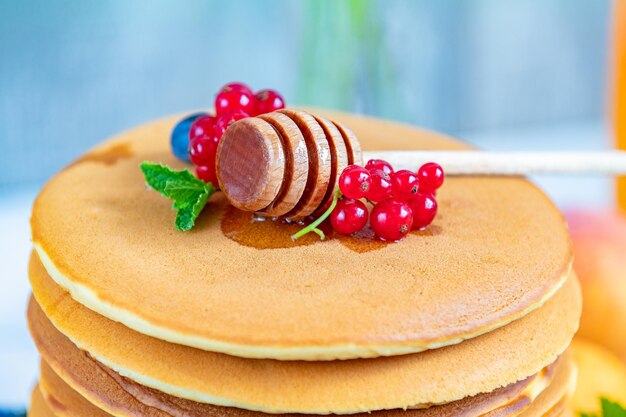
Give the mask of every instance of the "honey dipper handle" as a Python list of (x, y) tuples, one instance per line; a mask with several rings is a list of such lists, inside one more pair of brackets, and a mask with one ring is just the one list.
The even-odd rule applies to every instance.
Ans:
[(502, 175), (506, 176), (540, 174), (587, 174), (626, 175), (626, 151), (582, 152), (502, 152), (480, 151), (364, 151), (363, 160), (376, 159), (383, 159), (388, 161), (398, 169), (406, 169), (415, 170), (425, 162), (437, 162), (443, 167), (447, 174), (454, 175)]

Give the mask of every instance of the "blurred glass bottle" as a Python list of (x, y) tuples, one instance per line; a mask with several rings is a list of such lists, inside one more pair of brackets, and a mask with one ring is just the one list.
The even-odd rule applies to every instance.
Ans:
[[(614, 74), (615, 90), (613, 115), (615, 127), (615, 133), (618, 147), (623, 150), (626, 150), (626, 0), (615, 0), (615, 7), (613, 27), (614, 27)], [(618, 204), (622, 211), (626, 214), (626, 177), (622, 177), (618, 179)]]

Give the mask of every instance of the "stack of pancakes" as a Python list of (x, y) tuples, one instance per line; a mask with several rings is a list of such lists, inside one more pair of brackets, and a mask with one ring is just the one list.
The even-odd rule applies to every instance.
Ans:
[[(29, 273), (33, 294), (28, 310), (29, 327), (41, 357), (41, 378), (33, 394), (29, 416), (88, 416), (263, 417), (267, 414), (370, 414), (374, 417), (479, 416), (555, 416), (567, 414), (565, 403), (574, 388), (577, 373), (566, 350), (577, 328), (581, 307), (579, 284), (571, 271), (572, 251), (562, 215), (542, 192), (523, 178), (450, 177), (438, 194), (441, 209), (434, 223), (425, 231), (411, 233), (402, 243), (380, 244), (361, 237), (340, 238), (331, 234), (325, 242), (312, 235), (292, 244), (288, 238), (294, 226), (256, 219), (229, 206), (221, 195), (214, 195), (191, 232), (175, 231), (170, 202), (146, 187), (138, 164), (147, 159), (183, 169), (169, 151), (168, 138), (177, 117), (141, 126), (104, 143), (54, 177), (41, 192), (34, 205), (31, 224), (34, 247)], [(319, 112), (352, 128), (365, 149), (463, 149), (464, 144), (440, 135), (392, 123), (342, 114)]]

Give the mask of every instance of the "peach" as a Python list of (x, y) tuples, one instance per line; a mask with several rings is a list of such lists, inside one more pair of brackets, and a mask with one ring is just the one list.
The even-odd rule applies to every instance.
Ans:
[(626, 218), (614, 213), (572, 212), (567, 215), (574, 246), (575, 258), (574, 267), (580, 279), (583, 292), (583, 310), (579, 333), (580, 335), (609, 349), (626, 361)]

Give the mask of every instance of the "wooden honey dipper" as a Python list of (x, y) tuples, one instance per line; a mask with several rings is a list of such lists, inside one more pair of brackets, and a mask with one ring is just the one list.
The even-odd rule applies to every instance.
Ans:
[(220, 141), (217, 154), (217, 174), (220, 187), (232, 205), (240, 209), (274, 217), (282, 217), (298, 219), (321, 212), (330, 205), (339, 174), (350, 164), (362, 164), (362, 153), (359, 141), (351, 131), (342, 125), (303, 111), (285, 109), (255, 117), (243, 119), (229, 127)]
[(342, 124), (299, 110), (285, 109), (241, 120), (228, 127), (220, 142), (217, 153), (217, 175), (220, 187), (231, 204), (242, 210), (256, 212), (262, 215), (295, 219), (320, 215), (331, 204), (338, 177), (345, 167), (352, 164), (362, 165), (364, 159), (386, 159), (398, 169), (414, 169), (426, 162), (435, 161), (441, 164), (448, 175), (524, 175), (538, 173), (594, 173), (626, 175), (626, 152), (615, 151), (591, 153), (561, 152), (496, 152), (474, 151), (380, 151), (362, 152), (360, 143), (354, 133)]

